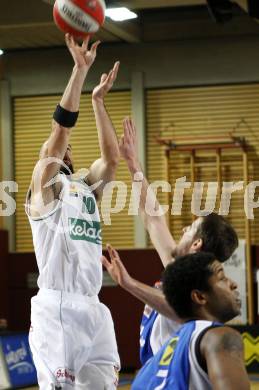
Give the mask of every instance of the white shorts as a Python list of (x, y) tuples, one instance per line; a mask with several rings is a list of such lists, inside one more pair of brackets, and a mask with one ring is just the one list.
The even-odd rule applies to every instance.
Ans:
[(52, 390), (56, 389), (69, 390), (113, 390), (117, 388), (118, 374), (120, 363), (112, 318), (109, 310), (104, 304), (100, 303), (98, 297), (90, 297), (53, 290), (40, 289), (37, 296), (33, 297), (31, 303), (31, 328), (29, 338), (30, 345), (37, 372), (39, 385), (41, 390)]

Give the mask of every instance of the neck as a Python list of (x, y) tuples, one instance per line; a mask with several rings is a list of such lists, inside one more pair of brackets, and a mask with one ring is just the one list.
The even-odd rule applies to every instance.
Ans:
[(215, 322), (223, 322), (210, 313), (204, 310), (200, 310), (202, 311), (194, 314), (196, 315), (183, 319), (183, 322), (186, 322), (198, 320), (208, 321)]

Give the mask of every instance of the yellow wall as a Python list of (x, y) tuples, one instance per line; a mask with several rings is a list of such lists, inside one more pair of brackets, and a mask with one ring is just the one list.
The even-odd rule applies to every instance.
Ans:
[[(166, 180), (166, 158), (162, 147), (157, 144), (156, 138), (159, 134), (173, 138), (177, 144), (185, 137), (189, 137), (191, 142), (196, 142), (197, 138), (206, 143), (208, 136), (221, 136), (228, 139), (230, 133), (234, 131), (233, 135), (246, 138), (249, 146), (249, 181), (259, 179), (258, 159), (259, 153), (259, 117), (258, 113), (259, 101), (259, 84), (254, 84), (241, 85), (188, 88), (176, 88), (151, 90), (147, 91), (147, 156), (148, 176), (150, 181), (159, 180)], [(236, 182), (243, 180), (242, 169), (242, 156), (241, 151), (233, 151), (223, 152), (222, 158), (223, 162), (222, 175), (222, 180)], [(191, 182), (190, 158), (189, 154), (172, 152), (170, 162), (170, 181), (173, 191), (176, 178), (184, 176)], [(241, 190), (232, 195), (229, 218), (236, 229), (240, 238), (244, 238), (245, 234), (244, 225), (244, 194)], [(200, 165), (195, 172), (197, 181), (217, 181), (215, 155), (215, 151), (208, 153), (198, 153), (198, 158)], [(184, 202), (181, 216), (170, 216), (170, 227), (175, 237), (179, 237), (182, 233), (182, 228), (192, 222), (191, 206), (191, 199), (192, 191), (185, 190)], [(259, 244), (259, 208), (255, 212), (255, 220), (251, 221), (252, 243)], [(166, 194), (159, 193), (162, 202), (166, 203)], [(242, 119), (247, 123), (239, 123)], [(235, 130), (238, 123), (241, 125)]]

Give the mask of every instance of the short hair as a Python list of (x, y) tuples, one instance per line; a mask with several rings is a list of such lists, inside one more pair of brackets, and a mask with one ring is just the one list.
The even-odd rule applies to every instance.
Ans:
[(223, 262), (230, 258), (234, 251), (238, 246), (238, 237), (236, 232), (229, 222), (223, 217), (215, 213), (211, 213), (211, 214), (202, 218), (202, 221), (198, 228), (196, 233), (195, 238), (201, 238), (203, 242), (202, 247), (202, 251), (207, 252), (213, 253), (220, 262)]
[(192, 317), (195, 313), (193, 311), (193, 302), (191, 298), (191, 292), (196, 289), (203, 292), (210, 291), (211, 287), (210, 288), (209, 280), (213, 273), (211, 266), (214, 261), (217, 260), (214, 254), (203, 252), (196, 252), (198, 253), (188, 254), (184, 256), (177, 257), (175, 261), (167, 266), (163, 274), (162, 280), (163, 284), (163, 291), (169, 304), (174, 310), (179, 317), (183, 319)]

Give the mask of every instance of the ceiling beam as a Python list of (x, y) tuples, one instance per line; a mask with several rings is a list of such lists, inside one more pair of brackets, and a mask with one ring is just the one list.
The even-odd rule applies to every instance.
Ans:
[(130, 9), (144, 9), (172, 7), (193, 6), (200, 5), (204, 5), (206, 4), (206, 0), (116, 0), (114, 1), (107, 2), (109, 7), (110, 6), (114, 5), (120, 6), (124, 6)]
[[(249, 14), (249, 4), (248, 0), (235, 0), (236, 3), (244, 10)], [(259, 23), (259, 19), (255, 19), (258, 23)]]
[[(127, 7), (131, 9), (146, 9), (166, 7), (192, 6), (199, 5), (204, 5), (206, 4), (206, 0), (107, 0), (106, 3), (107, 7), (111, 7), (112, 5), (123, 6)], [(55, 0), (42, 0), (42, 1), (53, 5), (55, 2)], [(245, 0), (239, 0), (242, 1), (247, 1)]]
[(26, 30), (28, 28), (46, 28), (53, 27), (53, 22), (39, 22), (35, 23), (26, 23), (14, 24), (10, 24), (0, 25), (0, 31), (3, 30), (15, 30), (22, 29)]
[(113, 22), (109, 19), (107, 17), (105, 23), (102, 28), (108, 32), (111, 33), (120, 39), (130, 43), (137, 43), (141, 41), (140, 36), (140, 30), (137, 25), (129, 22), (124, 22), (116, 23), (118, 22)]
[(241, 8), (247, 12), (248, 12), (248, 5), (247, 0), (235, 0), (235, 1)]

